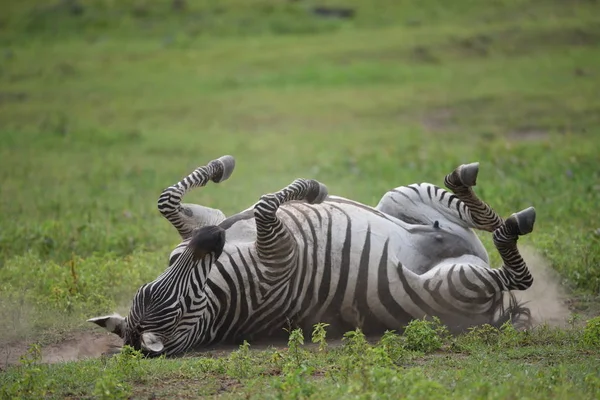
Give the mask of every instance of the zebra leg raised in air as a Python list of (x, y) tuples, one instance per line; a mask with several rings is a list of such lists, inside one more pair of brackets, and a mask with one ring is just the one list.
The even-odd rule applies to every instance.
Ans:
[(492, 232), (504, 221), (494, 212), (492, 208), (477, 197), (472, 188), (476, 183), (479, 167), (478, 162), (459, 166), (451, 173), (445, 176), (445, 185), (450, 191), (445, 190), (435, 185), (428, 183), (413, 184), (396, 188), (386, 193), (382, 198), (376, 208), (381, 211), (412, 224), (422, 225), (451, 223), (469, 229), (479, 229)]
[(498, 270), (498, 275), (501, 279), (506, 290), (524, 290), (530, 287), (533, 283), (533, 279), (528, 268), (517, 247), (517, 241), (519, 237), (527, 234), (533, 231), (536, 215), (534, 207), (530, 207), (512, 215), (502, 224), (494, 230), (493, 235), (494, 244), (502, 259), (504, 265)]
[(517, 244), (518, 237), (525, 235), (533, 231), (536, 215), (534, 207), (530, 207), (508, 217), (504, 223), (493, 232), (494, 244), (504, 262), (501, 268), (493, 270), (498, 276), (508, 291), (508, 304), (504, 303), (504, 298), (499, 304), (495, 318), (495, 325), (499, 326), (508, 321), (512, 322), (516, 327), (529, 328), (533, 324), (531, 310), (519, 302), (511, 290), (527, 290), (533, 283), (533, 278), (527, 266), (518, 249)]
[(477, 197), (472, 188), (476, 185), (477, 176), (479, 171), (479, 163), (473, 163), (469, 164), (464, 164), (458, 167), (451, 173), (445, 177), (445, 186), (453, 192), (466, 206), (475, 225), (475, 228), (490, 232), (494, 232), (503, 222), (502, 218), (498, 216), (490, 206)]
[[(510, 290), (525, 290), (531, 286), (533, 279), (517, 247), (518, 238), (531, 232), (535, 221), (535, 209), (529, 208), (512, 215), (493, 232), (494, 243), (502, 258), (503, 264), (501, 268), (494, 268), (468, 255), (444, 260), (424, 274), (418, 275), (405, 266), (401, 266), (400, 280), (403, 286), (399, 290), (410, 295), (410, 300), (402, 306), (415, 317), (438, 315), (452, 331), (462, 331), (470, 326), (486, 323), (498, 326), (507, 321), (526, 326), (530, 323), (530, 311), (516, 300)], [(504, 303), (508, 295), (508, 308)]]
[(224, 181), (229, 178), (233, 171), (235, 166), (235, 161), (232, 156), (226, 155), (215, 160), (211, 161), (205, 166), (199, 167), (186, 177), (177, 183), (163, 190), (158, 200), (158, 208), (162, 215), (176, 228), (180, 235), (184, 240), (190, 237), (195, 229), (209, 225), (217, 225), (225, 219), (225, 215), (219, 210), (195, 204), (182, 204), (181, 201), (183, 196), (190, 190), (197, 187), (203, 187), (210, 181), (217, 183)]
[(451, 190), (466, 204), (473, 221), (477, 224), (477, 228), (493, 232), (494, 243), (503, 261), (504, 265), (498, 271), (503, 283), (504, 290), (525, 290), (531, 286), (533, 279), (517, 247), (518, 237), (532, 232), (536, 216), (535, 209), (531, 207), (513, 214), (505, 221), (487, 204), (477, 197), (472, 188), (476, 183), (479, 167), (478, 162), (459, 166), (451, 173), (446, 176), (445, 181), (446, 186)]
[(327, 187), (315, 180), (296, 179), (293, 183), (275, 193), (263, 195), (254, 207), (254, 213), (256, 225), (256, 249), (262, 263), (268, 267), (285, 265), (293, 262), (297, 255), (297, 244), (287, 228), (277, 215), (277, 211), (282, 204), (291, 201), (305, 201), (311, 204), (321, 203), (328, 196)]

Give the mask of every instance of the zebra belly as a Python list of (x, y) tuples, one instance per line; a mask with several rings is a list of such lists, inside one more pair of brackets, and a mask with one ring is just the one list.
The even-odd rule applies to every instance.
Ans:
[(294, 289), (295, 297), (304, 299), (303, 305), (289, 311), (305, 325), (330, 321), (346, 327), (362, 326), (366, 330), (382, 332), (386, 329), (400, 329), (412, 319), (422, 317), (424, 313), (418, 298), (423, 289), (410, 287), (403, 275), (403, 267), (416, 274), (425, 273), (446, 260), (467, 257), (478, 260), (478, 264), (487, 265), (478, 255), (479, 241), (471, 231), (476, 240), (470, 241), (463, 236), (441, 228), (450, 224), (442, 220), (437, 227), (411, 225), (360, 205), (356, 207), (353, 203), (328, 202), (319, 206), (293, 205), (300, 212), (294, 215), (298, 221), (302, 216), (311, 229), (294, 233), (302, 250), (296, 271), (308, 283)]
[[(416, 229), (400, 244), (397, 256), (400, 264), (415, 273), (420, 274), (424, 274), (436, 266), (448, 259), (466, 256), (473, 256), (478, 258), (487, 260), (487, 255), (480, 242), (473, 232), (465, 231), (463, 235), (459, 235), (440, 227), (426, 227)], [(473, 240), (466, 239), (469, 233), (473, 235)]]

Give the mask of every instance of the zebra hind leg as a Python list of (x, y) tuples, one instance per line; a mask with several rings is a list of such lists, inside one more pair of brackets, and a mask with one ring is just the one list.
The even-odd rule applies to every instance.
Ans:
[(161, 213), (177, 230), (180, 235), (184, 240), (191, 237), (194, 230), (206, 225), (216, 225), (225, 219), (225, 215), (219, 210), (195, 204), (182, 204), (181, 201), (183, 196), (190, 190), (197, 187), (203, 187), (210, 181), (217, 183), (223, 182), (231, 176), (235, 166), (235, 161), (232, 156), (226, 155), (211, 161), (205, 166), (199, 167), (186, 177), (177, 183), (163, 190), (158, 200), (158, 208)]
[(493, 241), (503, 261), (503, 265), (499, 271), (499, 274), (507, 290), (524, 290), (530, 287), (533, 282), (533, 278), (528, 268), (517, 247), (517, 241), (519, 237), (530, 233), (533, 231), (536, 215), (535, 210), (532, 206), (526, 209), (511, 215), (504, 223), (493, 232)]
[(315, 180), (296, 179), (295, 181), (281, 190), (275, 193), (263, 195), (254, 207), (254, 213), (257, 231), (256, 248), (261, 261), (268, 266), (277, 266), (285, 264), (296, 256), (296, 242), (286, 227), (277, 216), (277, 211), (282, 204), (291, 201), (305, 201), (311, 204), (318, 204), (325, 200), (328, 194), (326, 186)]
[(487, 204), (480, 199), (474, 192), (472, 187), (476, 186), (476, 183), (479, 170), (479, 163), (473, 163), (469, 164), (464, 164), (458, 167), (451, 173), (446, 176), (444, 182), (446, 187), (450, 190), (466, 205), (475, 228), (491, 232), (501, 226), (503, 222), (502, 218)]
[(533, 231), (536, 215), (534, 207), (530, 207), (512, 215), (493, 233), (494, 243), (502, 258), (504, 265), (498, 270), (498, 274), (508, 290), (499, 300), (496, 317), (493, 325), (498, 327), (509, 321), (516, 329), (528, 329), (533, 326), (534, 320), (530, 310), (524, 302), (519, 301), (511, 290), (525, 290), (533, 284), (533, 278), (525, 262), (519, 252), (517, 246), (518, 237), (528, 234)]

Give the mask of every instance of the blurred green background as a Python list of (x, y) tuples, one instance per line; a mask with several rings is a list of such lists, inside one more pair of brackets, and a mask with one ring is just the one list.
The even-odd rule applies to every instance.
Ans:
[[(328, 186), (331, 193), (374, 205), (388, 189), (422, 180), (442, 185), (444, 175), (463, 162), (481, 162), (477, 193), (504, 216), (533, 204), (538, 214), (535, 232), (519, 242), (533, 246), (547, 257), (570, 290), (575, 309), (594, 314), (600, 289), (600, 6), (597, 1), (521, 0), (474, 1), (400, 0), (205, 0), (201, 1), (27, 0), (1, 3), (0, 24), (0, 315), (2, 339), (53, 334), (85, 326), (85, 318), (115, 310), (125, 312), (138, 285), (155, 278), (166, 266), (169, 251), (179, 242), (176, 232), (160, 215), (155, 206), (160, 191), (210, 160), (229, 153), (237, 158), (237, 168), (230, 181), (191, 192), (184, 200), (219, 208), (229, 215), (249, 206), (264, 193), (275, 191), (298, 177), (317, 178)], [(481, 234), (496, 266), (500, 264), (488, 234)]]

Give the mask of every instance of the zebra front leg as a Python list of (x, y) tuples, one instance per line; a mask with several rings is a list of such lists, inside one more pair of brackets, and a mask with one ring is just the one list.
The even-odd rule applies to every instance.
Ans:
[(476, 186), (476, 182), (479, 169), (479, 163), (472, 163), (470, 164), (464, 164), (458, 167), (451, 173), (445, 177), (445, 186), (449, 189), (466, 205), (475, 228), (487, 231), (492, 232), (502, 225), (503, 221), (501, 217), (487, 204), (477, 197), (472, 188)]
[(265, 266), (273, 266), (285, 264), (296, 257), (296, 242), (286, 227), (277, 216), (277, 211), (282, 204), (293, 200), (305, 201), (311, 204), (321, 203), (327, 196), (327, 187), (315, 180), (297, 179), (291, 184), (276, 193), (263, 195), (254, 207), (254, 212), (257, 234), (256, 247), (259, 258)]
[(500, 269), (492, 270), (501, 280), (506, 290), (524, 290), (530, 287), (533, 282), (533, 278), (528, 268), (517, 247), (517, 241), (519, 237), (532, 232), (534, 226), (536, 215), (534, 207), (530, 207), (512, 215), (500, 226), (493, 233), (493, 241), (503, 261), (503, 265)]
[(210, 181), (217, 183), (224, 181), (229, 178), (233, 171), (235, 166), (235, 161), (232, 156), (226, 155), (215, 160), (211, 161), (205, 166), (199, 167), (186, 177), (177, 183), (163, 190), (158, 200), (158, 208), (162, 215), (176, 228), (183, 240), (190, 238), (194, 230), (206, 225), (217, 225), (225, 219), (225, 215), (219, 210), (194, 204), (182, 204), (181, 201), (183, 196), (190, 190), (197, 187), (203, 187)]

